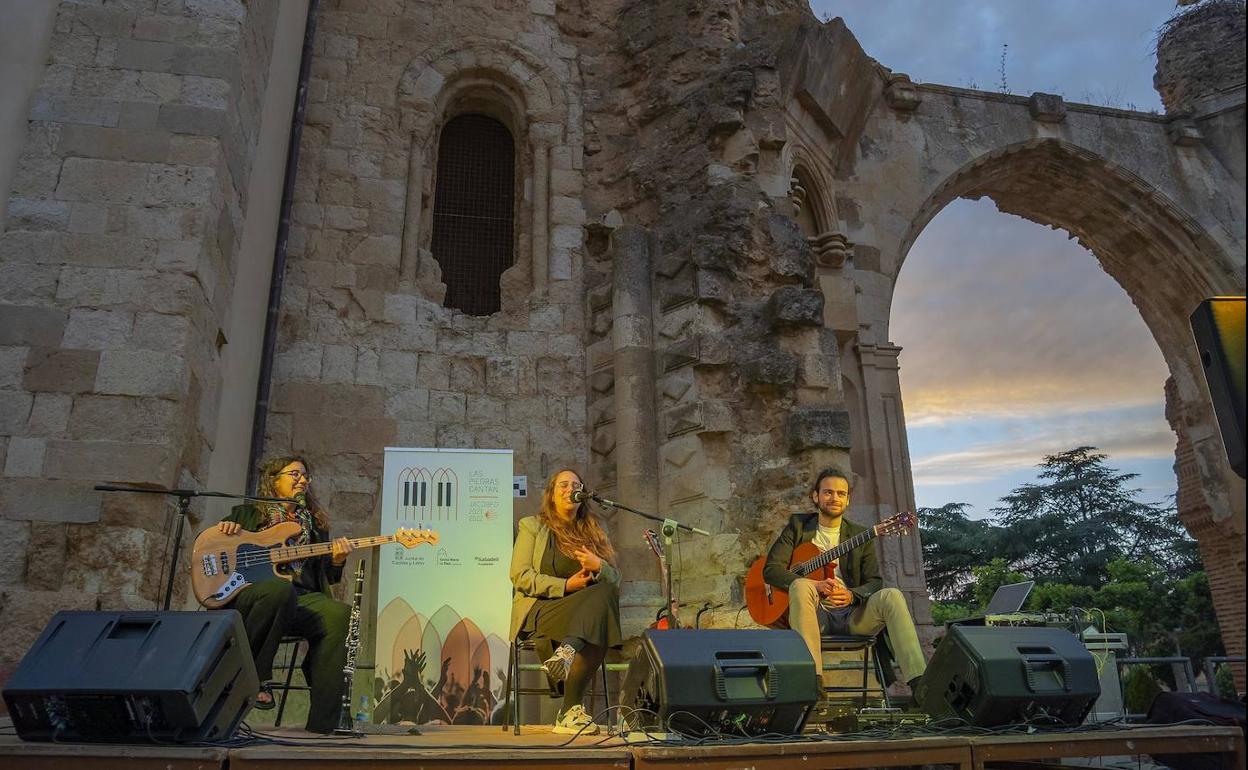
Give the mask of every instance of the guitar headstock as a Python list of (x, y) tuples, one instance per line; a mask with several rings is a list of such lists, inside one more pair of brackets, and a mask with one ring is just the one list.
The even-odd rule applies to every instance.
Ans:
[(877, 536), (882, 536), (898, 534), (906, 534), (917, 526), (917, 518), (915, 514), (911, 512), (901, 512), (881, 522), (873, 528)]
[(656, 556), (661, 558), (664, 556), (662, 543), (660, 541), (656, 532), (651, 529), (646, 529), (644, 533), (645, 540)]
[(440, 539), (439, 533), (431, 529), (409, 528), (401, 528), (396, 531), (395, 536), (396, 541), (405, 547), (409, 549), (421, 544), (427, 543), (432, 545), (436, 545)]

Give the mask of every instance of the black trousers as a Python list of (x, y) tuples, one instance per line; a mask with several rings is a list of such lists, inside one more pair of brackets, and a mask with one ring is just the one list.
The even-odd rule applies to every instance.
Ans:
[(319, 592), (298, 593), (292, 583), (276, 578), (251, 585), (239, 593), (232, 606), (242, 614), (260, 682), (273, 680), (272, 665), (280, 641), (285, 635), (305, 638), (310, 645), (302, 667), (310, 689), (310, 705), (306, 729), (311, 732), (329, 733), (338, 725), (344, 681), (343, 670), (346, 654), (345, 643), (350, 617), (350, 606)]

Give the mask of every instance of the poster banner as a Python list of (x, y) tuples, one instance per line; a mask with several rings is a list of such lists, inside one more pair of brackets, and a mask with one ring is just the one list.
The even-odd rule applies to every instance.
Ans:
[(511, 586), (508, 575), (513, 532), (513, 459), (511, 450), (385, 448), (380, 531), (389, 533), (400, 527), (430, 528), (439, 534), (438, 544), (407, 549), (395, 544), (383, 547), (379, 562), (374, 723), (488, 724), (501, 703), (508, 653)]

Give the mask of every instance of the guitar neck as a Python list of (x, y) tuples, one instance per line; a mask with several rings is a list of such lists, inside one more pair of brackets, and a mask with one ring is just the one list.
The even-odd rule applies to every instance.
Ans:
[(875, 528), (869, 528), (864, 531), (830, 549), (822, 552), (817, 556), (791, 568), (792, 572), (800, 576), (807, 575), (848, 554), (853, 550), (868, 542), (876, 537)]
[[(333, 543), (314, 543), (292, 546), (281, 546), (269, 549), (271, 563), (278, 564), (331, 554), (333, 549)], [(379, 535), (375, 536), (352, 539), (348, 541), (353, 548), (369, 548), (397, 541), (396, 535)]]

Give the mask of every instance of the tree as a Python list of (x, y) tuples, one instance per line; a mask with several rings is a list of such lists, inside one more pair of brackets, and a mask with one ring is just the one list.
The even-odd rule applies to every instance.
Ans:
[(1108, 563), (1121, 557), (1137, 561), (1147, 559), (1183, 575), (1198, 567), (1193, 542), (1187, 537), (1173, 508), (1137, 501), (1139, 490), (1128, 485), (1138, 474), (1120, 473), (1104, 464), (1107, 456), (1089, 445), (1045, 457), (1040, 466), (1040, 483), (1022, 485), (1001, 499), (1002, 505), (992, 510), (997, 522), (1008, 531), (998, 544), (998, 551), (1015, 569), (1034, 575), (1047, 575), (1052, 581), (1095, 586), (1108, 580)]
[(926, 581), (931, 594), (940, 599), (964, 601), (970, 599), (972, 592), (972, 569), (990, 560), (993, 552), (993, 542), (997, 534), (990, 522), (970, 519), (966, 514), (967, 503), (949, 503), (938, 508), (919, 508), (918, 514), (923, 550)]

